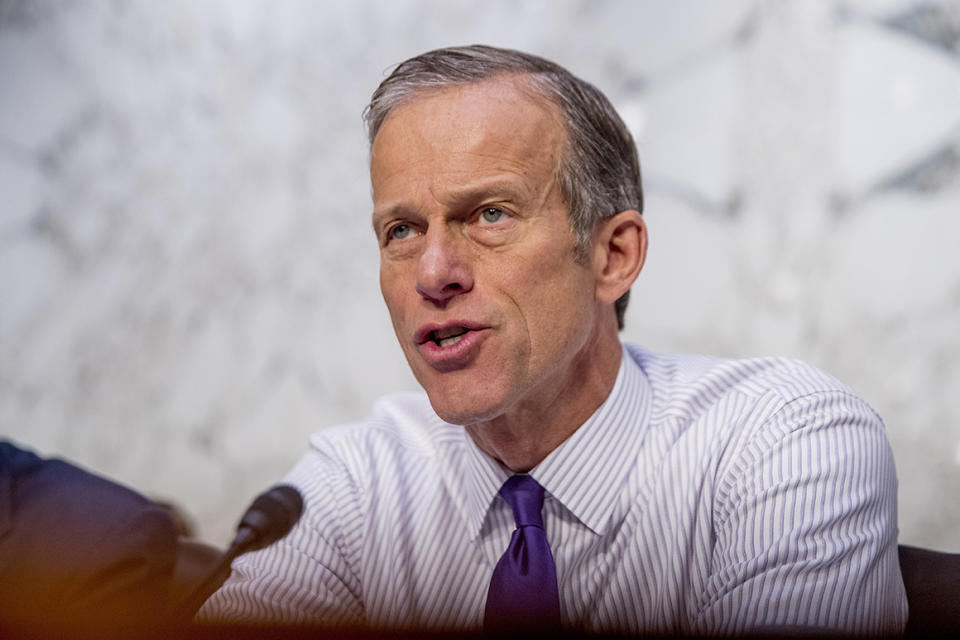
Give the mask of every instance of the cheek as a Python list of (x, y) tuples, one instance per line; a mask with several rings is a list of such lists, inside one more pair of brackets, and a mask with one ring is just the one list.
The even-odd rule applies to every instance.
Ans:
[(381, 293), (395, 327), (403, 315), (403, 296), (402, 279), (398, 275), (395, 270), (382, 267), (380, 271), (380, 287)]
[(540, 263), (528, 275), (523, 284), (525, 294), (518, 303), (524, 316), (531, 343), (535, 351), (556, 351), (571, 341), (577, 342), (576, 334), (589, 332), (587, 325), (592, 312), (593, 291), (588, 270), (568, 262), (553, 261), (552, 264)]
[(538, 300), (537, 308), (530, 310), (529, 324), (533, 342), (545, 342), (552, 349), (559, 349), (579, 332), (583, 331), (583, 324), (589, 304), (578, 292), (569, 287), (554, 289)]

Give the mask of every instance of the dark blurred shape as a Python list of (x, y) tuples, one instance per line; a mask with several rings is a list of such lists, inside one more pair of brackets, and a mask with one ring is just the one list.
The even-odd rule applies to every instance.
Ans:
[(960, 54), (960, 8), (949, 3), (931, 2), (906, 3), (906, 9), (883, 21), (888, 27), (901, 31), (943, 51), (952, 54)]
[(160, 499), (153, 497), (155, 503), (169, 514), (175, 525), (178, 535), (182, 538), (192, 538), (196, 537), (196, 528), (193, 520), (182, 507), (172, 501)]
[(960, 637), (960, 554), (940, 552), (906, 545), (899, 545), (899, 559), (909, 607), (909, 615), (904, 637), (908, 639), (937, 637), (950, 638)]
[[(224, 550), (220, 548), (189, 538), (181, 537), (177, 543), (177, 555), (168, 599), (171, 609), (191, 596), (211, 575), (215, 573), (224, 556)], [(225, 571), (218, 579), (217, 587), (228, 577), (229, 571)], [(183, 622), (189, 622), (194, 612), (190, 612)]]
[(175, 526), (167, 511), (136, 492), (60, 460), (43, 459), (8, 442), (0, 440), (0, 635), (20, 629), (59, 628), (65, 631), (86, 627), (147, 626), (162, 621), (177, 551)]

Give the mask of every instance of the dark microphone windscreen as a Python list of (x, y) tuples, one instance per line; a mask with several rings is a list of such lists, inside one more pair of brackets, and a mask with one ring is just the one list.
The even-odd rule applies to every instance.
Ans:
[(257, 497), (243, 516), (238, 526), (238, 538), (244, 527), (254, 534), (249, 550), (263, 548), (286, 535), (299, 519), (302, 511), (303, 501), (299, 491), (290, 485), (276, 485)]

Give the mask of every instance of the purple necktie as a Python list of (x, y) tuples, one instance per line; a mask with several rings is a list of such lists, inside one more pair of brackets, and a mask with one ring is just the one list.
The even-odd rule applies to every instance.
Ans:
[(500, 494), (512, 508), (517, 527), (505, 552), (494, 569), (488, 593), (484, 622), (485, 630), (504, 630), (558, 628), (560, 623), (558, 587), (554, 561), (545, 533), (541, 512), (545, 490), (531, 476), (515, 475), (508, 479), (500, 490)]

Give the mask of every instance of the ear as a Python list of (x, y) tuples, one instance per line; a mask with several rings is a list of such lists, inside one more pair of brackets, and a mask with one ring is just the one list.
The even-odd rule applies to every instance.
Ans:
[(598, 301), (613, 303), (629, 289), (639, 274), (644, 264), (647, 250), (647, 230), (641, 214), (634, 210), (627, 210), (601, 221), (595, 229), (591, 245), (594, 271), (596, 278), (596, 296)]

